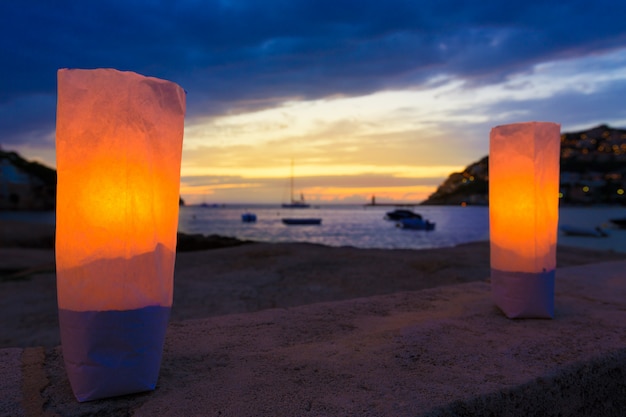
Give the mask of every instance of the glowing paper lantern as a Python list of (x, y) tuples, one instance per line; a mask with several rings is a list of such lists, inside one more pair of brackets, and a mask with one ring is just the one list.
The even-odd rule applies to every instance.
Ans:
[(56, 218), (56, 248), (57, 288), (63, 356), (73, 391), (79, 402), (154, 389), (158, 376), (166, 328), (172, 303), (173, 279), (178, 218), (180, 171), (186, 92), (175, 83), (111, 69), (83, 70), (62, 69), (58, 73), (58, 98), (56, 144), (58, 182)]
[(509, 318), (551, 318), (554, 314), (554, 280), (556, 264), (556, 251), (558, 220), (559, 166), (560, 148), (560, 125), (546, 122), (528, 122), (495, 127), (491, 131), (489, 161), (489, 190), (492, 294), (496, 304)]

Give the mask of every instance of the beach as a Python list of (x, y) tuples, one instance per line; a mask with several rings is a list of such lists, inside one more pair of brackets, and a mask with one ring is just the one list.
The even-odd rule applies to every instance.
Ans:
[[(186, 390), (199, 397), (202, 384), (194, 386), (193, 372), (210, 379), (224, 378), (231, 390), (245, 385), (248, 403), (257, 395), (249, 382), (260, 378), (249, 374), (238, 364), (231, 375), (223, 375), (219, 369), (231, 369), (230, 358), (208, 353), (206, 367), (185, 362), (185, 352), (194, 350), (193, 340), (213, 340), (211, 346), (223, 355), (234, 340), (238, 359), (254, 362), (258, 353), (263, 367), (271, 366), (274, 359), (283, 378), (286, 367), (299, 365), (285, 361), (285, 346), (274, 346), (277, 337), (291, 337), (289, 328), (279, 336), (271, 323), (290, 323), (301, 332), (300, 323), (308, 328), (306, 349), (311, 349), (309, 358), (320, 361), (318, 348), (332, 356), (333, 351), (346, 353), (334, 344), (346, 342), (328, 335), (340, 332), (346, 314), (352, 318), (348, 326), (355, 326), (354, 315), (362, 310), (369, 319), (367, 329), (383, 328), (383, 321), (395, 316), (397, 330), (411, 328), (405, 317), (408, 312), (398, 313), (398, 300), (418, 300), (440, 306), (441, 312), (420, 313), (422, 323), (449, 313), (456, 314), (477, 300), (488, 299), (489, 261), (489, 242), (475, 242), (448, 248), (419, 250), (360, 249), (349, 247), (331, 247), (307, 243), (251, 243), (229, 247), (177, 253), (175, 270), (174, 301), (164, 356), (162, 375), (157, 392), (80, 405), (73, 398), (63, 370), (57, 319), (54, 253), (50, 246), (52, 229), (36, 225), (2, 222), (0, 238), (0, 326), (2, 330), (0, 346), (8, 357), (20, 354), (23, 368), (26, 359), (41, 365), (42, 389), (26, 388), (13, 396), (39, 395), (47, 405), (47, 410), (58, 415), (85, 415), (84, 410), (117, 412), (123, 408), (128, 415), (150, 415), (137, 411), (154, 400), (171, 411), (163, 415), (218, 415), (218, 402), (226, 412), (220, 415), (254, 415), (249, 404), (239, 409), (222, 398), (213, 403), (211, 411), (183, 404)], [(557, 252), (558, 269), (580, 268), (584, 265), (624, 265), (626, 253), (559, 246)], [(330, 408), (315, 408), (315, 400), (305, 400), (295, 409), (283, 410), (287, 416), (309, 408), (309, 415), (333, 415), (336, 411), (350, 415), (386, 415), (374, 406), (368, 414), (353, 403), (358, 398), (346, 393), (345, 398)], [(328, 384), (332, 377), (330, 368), (318, 376), (310, 366), (300, 384)], [(350, 339), (350, 349), (359, 348), (373, 355), (367, 334), (361, 329), (361, 341)], [(165, 405), (163, 395), (175, 395), (181, 402), (180, 411)], [(263, 403), (266, 411), (257, 415), (281, 415), (280, 410)], [(612, 346), (626, 347), (624, 327)], [(276, 389), (284, 395), (300, 386), (296, 384)], [(508, 322), (490, 306), (486, 314), (494, 315), (504, 323)], [(378, 402), (406, 400), (405, 393), (399, 398), (378, 398)], [(625, 319), (622, 313), (612, 312), (617, 325)], [(335, 372), (346, 374), (347, 370), (341, 370), (341, 360), (337, 359)], [(178, 380), (187, 382), (188, 388), (171, 386)], [(273, 342), (262, 338), (265, 325)], [(249, 335), (259, 344), (240, 342)], [(305, 361), (307, 352), (299, 351), (298, 358)], [(272, 370), (263, 368), (271, 381)], [(464, 318), (471, 324), (473, 315)], [(236, 377), (247, 379), (237, 383)], [(393, 409), (382, 405), (380, 410)]]

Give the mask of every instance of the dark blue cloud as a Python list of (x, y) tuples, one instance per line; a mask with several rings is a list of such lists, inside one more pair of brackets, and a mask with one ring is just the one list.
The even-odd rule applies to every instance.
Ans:
[(19, 118), (20, 111), (31, 98), (35, 104), (44, 102), (43, 96), (55, 97), (56, 69), (65, 67), (78, 68), (112, 67), (173, 80), (189, 91), (189, 116), (229, 111), (234, 107), (268, 105), (272, 100), (287, 97), (315, 98), (335, 94), (353, 95), (417, 84), (439, 73), (463, 77), (478, 83), (492, 82), (546, 60), (594, 53), (626, 46), (626, 2), (602, 0), (593, 2), (550, 0), (516, 2), (447, 0), (434, 1), (392, 0), (268, 0), (86, 1), (23, 0), (19, 2), (0, 2), (0, 113), (0, 131), (15, 138), (31, 136), (17, 133), (54, 127), (54, 100), (48, 100), (48, 112), (37, 106), (37, 117)]

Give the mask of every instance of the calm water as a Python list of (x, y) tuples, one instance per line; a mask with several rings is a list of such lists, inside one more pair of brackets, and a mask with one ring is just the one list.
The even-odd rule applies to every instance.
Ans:
[[(274, 242), (301, 241), (320, 243), (333, 246), (352, 246), (366, 248), (408, 248), (417, 249), (444, 247), (489, 239), (488, 207), (433, 206), (415, 207), (427, 219), (437, 224), (434, 232), (398, 229), (394, 223), (383, 219), (386, 212), (395, 209), (391, 207), (329, 206), (301, 210), (283, 209), (276, 206), (230, 206), (222, 208), (206, 208), (195, 206), (181, 208), (179, 230), (190, 233), (215, 234), (253, 240)], [(560, 224), (593, 229), (597, 226), (609, 227), (609, 219), (626, 217), (626, 209), (619, 207), (580, 208), (568, 207), (560, 209)], [(577, 237), (559, 235), (559, 244), (626, 252), (626, 230), (608, 229), (609, 237), (603, 238)], [(284, 217), (318, 217), (322, 219), (321, 226), (285, 226), (280, 219)], [(255, 213), (258, 219), (256, 223), (242, 223), (241, 214), (248, 211)]]
[[(223, 208), (183, 207), (180, 213), (180, 231), (192, 233), (208, 233), (261, 241), (279, 242), (302, 241), (324, 244), (334, 246), (351, 246), (367, 248), (427, 248), (451, 246), (461, 243), (488, 239), (488, 211), (481, 207), (420, 207), (419, 212), (427, 219), (436, 223), (436, 230), (429, 232), (396, 228), (394, 222), (384, 220), (384, 216), (392, 207), (335, 206), (306, 209), (283, 209), (276, 206), (265, 206), (246, 207), (258, 216), (256, 223), (243, 223), (240, 215), (246, 211), (245, 206)], [(285, 217), (314, 217), (323, 219), (320, 226), (286, 226), (280, 220)]]
[[(197, 206), (180, 207), (179, 230), (188, 233), (212, 234), (260, 241), (279, 242), (302, 241), (337, 246), (350, 246), (366, 248), (409, 248), (416, 249), (445, 247), (476, 241), (487, 240), (489, 236), (488, 207), (424, 206), (415, 209), (427, 219), (436, 223), (436, 229), (429, 232), (396, 228), (394, 223), (383, 219), (385, 213), (395, 207), (331, 206), (307, 209), (283, 209), (278, 206), (242, 206), (230, 205), (225, 207), (214, 207), (208, 208)], [(566, 207), (560, 210), (560, 224), (588, 228), (609, 227), (609, 219), (626, 217), (626, 207), (605, 207), (583, 208)], [(576, 237), (559, 235), (559, 243), (565, 245), (626, 252), (626, 230), (608, 229), (609, 238)], [(54, 212), (0, 212), (0, 219), (7, 219), (54, 224)], [(317, 217), (323, 219), (320, 226), (286, 226), (280, 220), (284, 217)], [(246, 212), (256, 213), (258, 219), (256, 223), (243, 223), (240, 215)]]

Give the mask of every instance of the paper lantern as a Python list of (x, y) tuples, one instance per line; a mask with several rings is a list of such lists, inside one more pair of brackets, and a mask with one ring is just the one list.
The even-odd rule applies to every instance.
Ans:
[(173, 277), (178, 219), (180, 171), (186, 92), (175, 83), (111, 69), (81, 70), (61, 69), (58, 73), (58, 93), (56, 147), (58, 180), (56, 219), (56, 247), (57, 291), (63, 356), (73, 391), (79, 402), (154, 389), (158, 375), (166, 328), (172, 303)]
[(491, 131), (489, 161), (489, 197), (492, 295), (497, 306), (510, 318), (551, 318), (554, 314), (554, 280), (555, 276), (558, 212), (560, 138), (560, 125), (546, 122), (528, 122), (495, 127)]

